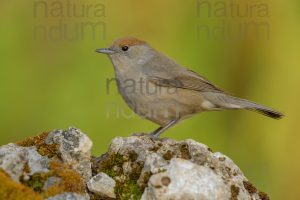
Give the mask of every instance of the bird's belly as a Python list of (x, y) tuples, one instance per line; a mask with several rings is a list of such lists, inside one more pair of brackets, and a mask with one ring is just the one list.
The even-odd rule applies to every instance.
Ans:
[(202, 111), (203, 110), (201, 105), (203, 101), (202, 95), (198, 92), (184, 89), (163, 87), (158, 86), (151, 83), (147, 83), (144, 87), (137, 87), (135, 91), (123, 91), (122, 95), (129, 106), (135, 113), (142, 117), (150, 120), (162, 126), (166, 125), (169, 121), (176, 119), (183, 119), (193, 115)]

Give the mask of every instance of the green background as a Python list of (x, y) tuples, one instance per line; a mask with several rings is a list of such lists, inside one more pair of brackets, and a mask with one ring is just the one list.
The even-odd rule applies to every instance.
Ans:
[[(0, 7), (0, 144), (17, 141), (44, 131), (72, 126), (76, 126), (89, 135), (94, 144), (93, 153), (98, 156), (107, 149), (112, 138), (119, 136), (124, 137), (137, 132), (150, 132), (158, 126), (132, 114), (118, 94), (115, 84), (110, 89), (110, 94), (106, 90), (106, 79), (114, 76), (112, 65), (107, 57), (93, 52), (96, 48), (108, 46), (115, 38), (131, 35), (145, 40), (154, 47), (173, 58), (179, 63), (203, 75), (232, 94), (255, 101), (278, 109), (287, 115), (283, 120), (276, 121), (254, 113), (243, 111), (232, 111), (203, 113), (184, 122), (166, 132), (163, 136), (180, 140), (190, 138), (208, 145), (215, 151), (219, 151), (231, 157), (255, 186), (269, 194), (272, 199), (300, 199), (300, 162), (299, 158), (300, 136), (299, 132), (300, 68), (299, 64), (300, 48), (300, 19), (299, 0), (283, 1), (239, 1), (240, 11), (245, 13), (245, 6), (262, 3), (266, 3), (268, 7), (268, 17), (255, 16), (249, 17), (225, 17), (231, 24), (239, 24), (245, 20), (258, 22), (263, 21), (270, 25), (270, 39), (259, 39), (250, 33), (246, 39), (220, 40), (207, 40), (197, 36), (197, 27), (201, 24), (215, 25), (224, 19), (216, 16), (206, 17), (197, 15), (197, 1), (161, 0), (146, 1), (130, 0), (119, 1), (115, 0), (106, 0), (70, 1), (56, 0), (46, 1), (49, 16), (45, 16), (43, 7), (35, 7), (35, 1), (0, 1)], [(102, 23), (103, 27), (96, 31), (96, 38), (91, 37), (92, 31), (88, 29), (83, 38), (67, 39), (62, 37), (52, 38), (34, 37), (36, 27), (41, 26), (49, 31), (50, 27), (59, 24), (59, 20), (69, 28), (62, 32), (69, 36), (78, 33), (74, 26), (83, 27), (82, 23)], [(67, 1), (79, 10), (84, 6), (91, 5), (89, 10), (83, 17), (67, 14)], [(52, 3), (63, 5), (63, 17)], [(108, 117), (109, 108), (113, 109)], [(100, 11), (95, 14), (92, 9)], [(114, 105), (119, 111), (113, 110)]]

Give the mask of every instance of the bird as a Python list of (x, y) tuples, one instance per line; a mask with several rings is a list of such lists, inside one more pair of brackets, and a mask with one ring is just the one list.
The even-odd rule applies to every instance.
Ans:
[(96, 49), (97, 53), (107, 54), (114, 68), (115, 74), (115, 78), (119, 92), (129, 107), (138, 115), (159, 125), (159, 127), (148, 135), (153, 138), (157, 138), (168, 129), (182, 121), (202, 112), (212, 111), (235, 110), (245, 110), (254, 111), (275, 119), (281, 119), (284, 115), (280, 112), (273, 109), (248, 100), (232, 96), (196, 72), (182, 66), (172, 59), (156, 50), (146, 42), (137, 38), (129, 36), (117, 39), (107, 48)]

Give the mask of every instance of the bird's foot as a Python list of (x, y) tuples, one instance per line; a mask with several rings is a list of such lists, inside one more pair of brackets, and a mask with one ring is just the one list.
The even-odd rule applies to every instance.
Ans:
[(153, 140), (159, 140), (160, 138), (158, 137), (161, 135), (156, 133), (156, 132), (152, 132), (146, 135), (146, 136)]

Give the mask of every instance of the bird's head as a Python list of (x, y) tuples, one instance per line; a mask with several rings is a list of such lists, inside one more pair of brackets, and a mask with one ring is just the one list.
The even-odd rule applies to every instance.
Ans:
[(150, 60), (155, 52), (146, 42), (133, 37), (126, 37), (115, 40), (110, 47), (97, 49), (96, 52), (106, 54), (109, 56), (112, 61), (114, 65), (136, 65), (143, 64)]

